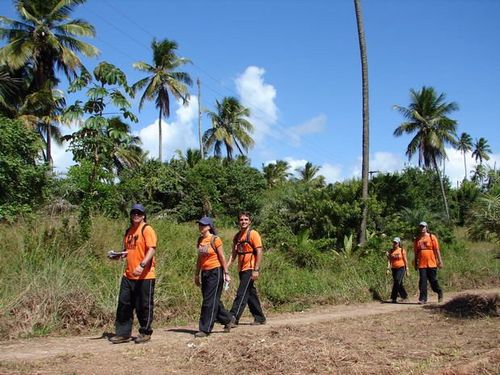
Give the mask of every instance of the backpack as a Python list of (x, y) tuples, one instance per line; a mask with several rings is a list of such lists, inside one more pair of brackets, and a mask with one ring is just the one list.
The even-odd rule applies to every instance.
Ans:
[[(211, 239), (210, 240), (210, 246), (216, 253), (217, 247), (215, 245), (215, 240), (219, 237), (216, 235), (212, 235)], [(199, 237), (197, 242), (197, 246), (199, 246), (202, 240), (202, 237)]]
[[(240, 236), (240, 231), (237, 232), (233, 238), (233, 248), (236, 247), (236, 250), (239, 255), (244, 255), (249, 254), (256, 255), (256, 249), (250, 241), (250, 236), (252, 229), (253, 228), (249, 228), (247, 232), (247, 234), (244, 240), (242, 241), (238, 241), (238, 240)], [(244, 244), (248, 244), (252, 248), (251, 252), (239, 250), (242, 249)]]
[[(149, 224), (145, 223), (142, 228), (141, 230), (141, 234), (143, 238), (143, 239), (145, 242), (144, 231), (147, 226), (151, 226)], [(124, 234), (124, 238), (126, 236), (128, 232), (131, 228), (132, 227), (128, 227), (125, 232)]]

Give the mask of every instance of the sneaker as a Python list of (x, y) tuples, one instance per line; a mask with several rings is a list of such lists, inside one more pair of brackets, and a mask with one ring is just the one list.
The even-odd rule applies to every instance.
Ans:
[(394, 299), (390, 301), (392, 302), (390, 303), (397, 304), (398, 303), (396, 299)]
[(409, 303), (409, 299), (408, 298), (404, 298), (403, 300), (402, 298), (400, 302), (403, 303)]
[(438, 303), (442, 303), (443, 301), (443, 293), (440, 293), (438, 296)]
[(229, 333), (231, 329), (231, 328), (235, 328), (237, 326), (236, 323), (236, 318), (233, 316), (232, 315), (230, 322), (225, 325), (224, 328), (224, 332)]
[(134, 340), (136, 344), (145, 343), (151, 340), (151, 335), (144, 334), (140, 334), (139, 336), (134, 339), (136, 340)]
[(114, 344), (118, 344), (123, 343), (130, 341), (130, 336), (127, 336), (117, 335), (110, 338), (109, 339), (110, 342)]
[(425, 304), (428, 302), (421, 300), (420, 301), (419, 299), (418, 304)]
[(256, 319), (251, 323), (249, 324), (254, 325), (264, 325), (266, 324), (266, 320), (256, 320)]
[(208, 335), (208, 333), (201, 331), (199, 331), (195, 333), (194, 336), (196, 338), (200, 338), (207, 337)]

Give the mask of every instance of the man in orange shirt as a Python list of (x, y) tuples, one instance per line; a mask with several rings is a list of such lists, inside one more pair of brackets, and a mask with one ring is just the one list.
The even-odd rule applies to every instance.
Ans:
[(442, 268), (443, 264), (437, 238), (434, 234), (429, 233), (427, 223), (422, 221), (419, 225), (420, 234), (414, 241), (414, 250), (415, 254), (414, 265), (419, 272), (419, 303), (424, 305), (427, 301), (427, 279), (431, 286), (432, 290), (438, 294), (438, 302), (442, 302), (443, 298), (443, 292), (439, 284), (437, 277), (437, 268)]
[(126, 268), (121, 281), (115, 324), (116, 335), (109, 339), (114, 344), (128, 342), (131, 338), (134, 308), (140, 325), (139, 334), (135, 339), (135, 343), (143, 343), (149, 341), (153, 331), (151, 327), (153, 316), (155, 277), (155, 257), (157, 242), (156, 233), (150, 225), (146, 223), (146, 210), (142, 204), (133, 204), (130, 213), (130, 226), (127, 230), (123, 242), (123, 252), (115, 259), (126, 258)]
[(240, 231), (234, 236), (232, 252), (228, 262), (228, 269), (234, 260), (238, 259), (238, 266), (240, 283), (230, 312), (235, 317), (234, 322), (230, 322), (228, 329), (238, 324), (240, 318), (247, 304), (254, 319), (253, 325), (266, 324), (266, 318), (263, 313), (260, 301), (254, 283), (259, 277), (262, 258), (262, 241), (259, 233), (250, 228), (251, 222), (251, 218), (249, 212), (243, 212), (238, 215)]

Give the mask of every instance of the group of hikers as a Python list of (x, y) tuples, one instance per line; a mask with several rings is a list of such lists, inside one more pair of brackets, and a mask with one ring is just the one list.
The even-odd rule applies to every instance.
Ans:
[[(198, 220), (199, 236), (196, 244), (197, 258), (194, 279), (194, 283), (201, 288), (203, 301), (199, 321), (199, 330), (193, 335), (198, 338), (205, 337), (211, 333), (216, 322), (224, 324), (224, 333), (237, 326), (247, 304), (254, 319), (252, 325), (261, 325), (267, 323), (254, 283), (259, 278), (262, 259), (262, 242), (260, 234), (251, 227), (251, 215), (247, 212), (241, 212), (238, 216), (239, 231), (234, 235), (230, 257), (226, 262), (221, 238), (217, 234), (212, 217), (205, 216)], [(146, 210), (142, 204), (134, 204), (130, 211), (130, 226), (125, 233), (122, 252), (111, 252), (108, 256), (112, 259), (126, 259), (125, 271), (121, 280), (115, 324), (115, 335), (108, 340), (116, 344), (132, 341), (133, 316), (134, 309), (140, 326), (139, 333), (134, 339), (134, 343), (145, 343), (151, 339), (153, 318), (157, 237), (155, 231), (147, 222)], [(443, 266), (437, 238), (434, 234), (429, 233), (427, 223), (421, 222), (419, 226), (420, 232), (414, 243), (415, 258), (414, 265), (419, 272), (419, 304), (427, 303), (427, 281), (430, 282), (432, 290), (437, 293), (439, 303), (444, 297), (437, 279), (437, 269)], [(401, 247), (400, 237), (394, 237), (392, 248), (387, 252), (388, 268), (392, 269), (393, 283), (391, 302), (396, 303), (398, 295), (407, 302), (408, 296), (403, 284), (403, 279), (409, 268), (405, 249)], [(235, 261), (238, 265), (239, 283), (231, 309), (227, 311), (221, 301), (222, 290), (232, 281), (228, 270)]]

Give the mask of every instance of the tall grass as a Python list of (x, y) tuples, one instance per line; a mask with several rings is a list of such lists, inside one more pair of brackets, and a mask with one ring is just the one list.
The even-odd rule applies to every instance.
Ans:
[[(91, 239), (80, 242), (74, 217), (55, 218), (43, 217), (36, 220), (27, 220), (11, 225), (0, 225), (0, 259), (2, 266), (0, 274), (0, 333), (5, 337), (14, 337), (85, 332), (96, 330), (111, 331), (113, 327), (119, 284), (124, 264), (120, 261), (111, 261), (106, 258), (106, 251), (120, 248), (123, 234), (129, 222), (98, 217), (94, 218)], [(261, 277), (258, 282), (258, 288), (266, 311), (299, 310), (314, 305), (370, 301), (374, 290), (386, 299), (389, 294), (392, 279), (385, 275), (386, 259), (382, 251), (359, 257), (355, 251), (349, 256), (341, 257), (332, 252), (320, 253), (309, 248), (286, 251), (270, 250), (265, 253)], [(155, 325), (196, 323), (201, 303), (200, 291), (193, 283), (196, 256), (195, 245), (198, 233), (196, 224), (179, 224), (164, 220), (152, 220), (151, 224), (158, 233), (159, 241), (157, 255), (157, 279), (155, 301)], [(499, 286), (499, 271), (494, 259), (499, 251), (491, 244), (479, 245), (468, 241), (442, 248), (445, 265), (439, 276), (445, 290), (467, 289), (486, 286)], [(223, 302), (229, 308), (237, 286), (236, 266), (232, 268), (233, 281), (228, 292), (223, 293)], [(224, 243), (227, 257), (235, 228), (222, 228), (219, 233)], [(417, 276), (415, 270), (405, 282), (410, 295), (416, 293)], [(300, 257), (315, 257), (313, 262), (303, 261)]]

